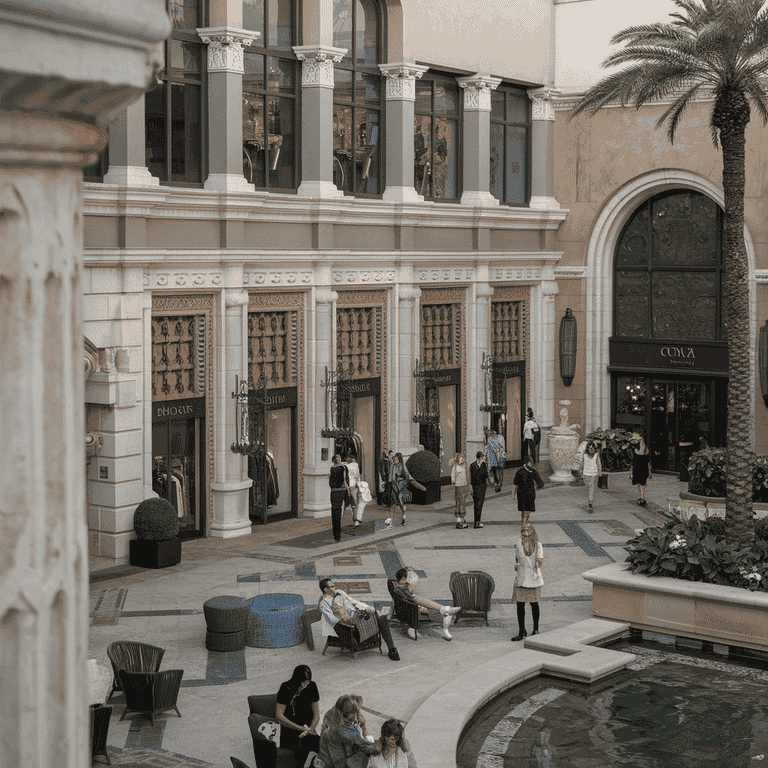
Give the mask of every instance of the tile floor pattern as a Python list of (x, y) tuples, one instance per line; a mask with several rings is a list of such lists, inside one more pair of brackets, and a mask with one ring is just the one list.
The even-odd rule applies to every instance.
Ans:
[[(321, 694), (321, 714), (344, 692), (361, 693), (368, 708), (405, 721), (431, 693), (466, 670), (510, 652), (509, 636), (517, 633), (515, 607), (511, 598), (514, 575), (511, 551), (519, 531), (519, 518), (508, 489), (486, 498), (482, 529), (455, 530), (449, 489), (444, 489), (445, 502), (427, 507), (410, 507), (407, 527), (383, 525), (388, 509), (367, 505), (365, 525), (357, 529), (345, 524), (341, 543), (332, 541), (329, 519), (296, 519), (253, 528), (252, 536), (184, 542), (181, 565), (155, 571), (91, 561), (92, 621), (89, 654), (107, 665), (106, 646), (116, 639), (138, 639), (167, 649), (161, 669), (184, 669), (179, 705), (181, 720), (171, 712), (156, 718), (155, 728), (141, 715), (119, 720), (124, 702), (120, 694), (112, 698), (113, 711), (108, 742), (122, 765), (149, 768), (202, 765), (230, 768), (230, 754), (253, 766), (254, 758), (247, 722), (247, 695), (276, 691), (298, 663), (309, 663)], [(356, 663), (349, 654), (330, 649), (323, 658), (319, 623), (312, 626), (316, 651), (310, 652), (305, 644), (281, 649), (250, 648), (234, 653), (207, 652), (202, 602), (217, 595), (228, 594), (249, 598), (259, 594), (288, 592), (300, 595), (309, 609), (319, 600), (318, 578), (329, 576), (383, 612), (391, 603), (386, 583), (403, 564), (419, 569), (419, 593), (440, 603), (452, 603), (448, 583), (452, 571), (478, 568), (492, 574), (496, 583), (489, 628), (481, 620), (462, 620), (452, 631), (455, 640), (447, 642), (431, 627), (414, 643), (396, 621), (392, 621), (393, 637), (403, 660), (395, 663), (377, 653), (361, 653)], [(668, 497), (677, 495), (679, 484), (675, 478), (654, 477), (647, 496), (654, 503), (640, 509), (625, 473), (611, 478), (611, 493), (597, 491), (594, 515), (587, 512), (584, 488), (549, 485), (538, 494), (533, 521), (545, 549), (542, 629), (556, 628), (591, 616), (591, 586), (580, 577), (583, 571), (623, 558), (621, 548), (633, 531), (653, 521), (659, 523)], [(384, 718), (371, 714), (368, 719), (370, 731), (376, 734)], [(133, 763), (125, 754), (145, 750)], [(411, 739), (429, 739), (429, 734), (408, 734)]]

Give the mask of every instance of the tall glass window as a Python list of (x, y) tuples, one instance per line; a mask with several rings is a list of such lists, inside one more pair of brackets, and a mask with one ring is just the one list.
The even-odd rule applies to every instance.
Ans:
[(378, 68), (382, 47), (382, 16), (376, 0), (334, 0), (334, 23), (333, 46), (348, 49), (343, 61), (335, 65), (333, 170), (335, 185), (346, 193), (360, 195), (377, 195), (381, 193), (383, 130), (383, 78)]
[(247, 180), (262, 189), (296, 190), (298, 184), (299, 113), (298, 109), (299, 81), (297, 60), (292, 49), (296, 39), (295, 29), (296, 9), (294, 0), (243, 0), (243, 28), (258, 32), (259, 36), (244, 54), (243, 104), (242, 115), (243, 173)]
[(516, 206), (528, 205), (530, 178), (529, 168), (531, 117), (529, 98), (524, 90), (505, 86), (501, 86), (491, 93), (490, 156), (490, 191), (501, 203)]
[(429, 72), (416, 82), (416, 92), (414, 130), (414, 143), (415, 155), (414, 176), (416, 191), (427, 199), (458, 201), (460, 196), (459, 161), (461, 104), (459, 88), (454, 78)]
[(201, 184), (203, 180), (204, 154), (203, 107), (205, 92), (203, 85), (205, 72), (204, 62), (205, 48), (195, 30), (203, 25), (203, 0), (170, 0), (167, 7), (173, 26), (171, 37), (165, 42), (165, 67), (160, 76), (160, 85), (145, 95), (146, 131), (146, 163), (150, 172), (164, 182)]

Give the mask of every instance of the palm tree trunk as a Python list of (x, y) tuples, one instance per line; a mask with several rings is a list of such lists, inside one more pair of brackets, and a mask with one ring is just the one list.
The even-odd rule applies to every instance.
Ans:
[(752, 336), (750, 329), (748, 267), (744, 234), (745, 152), (745, 132), (749, 117), (749, 106), (742, 92), (721, 97), (715, 107), (713, 119), (720, 132), (723, 161), (723, 181), (726, 233), (726, 312), (729, 367), (727, 430), (727, 468), (726, 517), (729, 536), (732, 540), (743, 542), (750, 540), (754, 534), (752, 493), (754, 452), (752, 446), (754, 414), (753, 372), (750, 363)]

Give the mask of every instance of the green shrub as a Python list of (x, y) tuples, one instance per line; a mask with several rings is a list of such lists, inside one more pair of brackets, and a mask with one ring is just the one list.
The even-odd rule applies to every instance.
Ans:
[(763, 518), (758, 518), (754, 519), (754, 527), (755, 539), (758, 541), (768, 542), (768, 516)]
[(586, 435), (586, 440), (594, 442), (599, 451), (602, 469), (606, 472), (613, 472), (625, 470), (631, 468), (634, 449), (639, 445), (640, 435), (620, 428), (605, 430), (599, 428)]
[(625, 548), (628, 553), (627, 562), (632, 566), (632, 572), (653, 576), (664, 576), (686, 580), (745, 588), (751, 591), (768, 591), (768, 541), (756, 538), (752, 544), (744, 545), (729, 541), (724, 535), (725, 522), (715, 517), (701, 521), (695, 517), (686, 522), (670, 521), (662, 527), (645, 529), (642, 533), (630, 540)]
[(177, 512), (173, 505), (165, 499), (159, 498), (151, 498), (143, 501), (138, 505), (134, 513), (134, 529), (139, 539), (159, 541), (164, 541), (175, 538), (179, 532), (179, 526)]
[(756, 456), (753, 471), (753, 500), (764, 502), (768, 501), (768, 456)]
[(688, 462), (689, 480), (689, 491), (694, 494), (709, 497), (722, 497), (726, 495), (726, 473), (725, 469), (726, 451), (722, 448), (708, 448), (692, 454)]
[(441, 476), (441, 464), (439, 459), (433, 452), (425, 450), (414, 452), (406, 461), (406, 467), (413, 479), (422, 484), (440, 480)]

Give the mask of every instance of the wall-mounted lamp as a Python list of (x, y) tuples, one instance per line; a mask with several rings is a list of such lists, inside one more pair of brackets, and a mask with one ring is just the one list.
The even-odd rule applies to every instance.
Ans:
[(571, 309), (567, 308), (565, 314), (561, 320), (559, 335), (559, 345), (560, 373), (565, 386), (570, 386), (574, 378), (576, 366), (577, 342), (577, 321)]
[(767, 408), (768, 406), (768, 319), (763, 327), (759, 328), (758, 343), (758, 363), (761, 391)]

